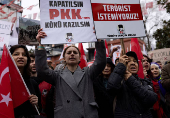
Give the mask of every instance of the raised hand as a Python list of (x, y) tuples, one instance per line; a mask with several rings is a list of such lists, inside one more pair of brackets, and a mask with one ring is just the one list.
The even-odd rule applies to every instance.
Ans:
[(37, 34), (36, 38), (39, 43), (40, 45), (41, 43), (41, 38), (45, 38), (47, 36), (45, 32), (41, 31), (44, 30), (42, 28), (38, 30), (38, 34)]

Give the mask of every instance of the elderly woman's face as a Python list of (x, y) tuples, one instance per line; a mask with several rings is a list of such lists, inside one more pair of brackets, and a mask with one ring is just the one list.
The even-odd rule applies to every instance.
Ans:
[(155, 78), (159, 76), (160, 75), (159, 68), (157, 66), (153, 65), (151, 65), (151, 72), (153, 76), (153, 78)]
[(110, 75), (111, 73), (111, 65), (108, 63), (107, 63), (104, 70), (102, 72), (103, 75)]
[(27, 62), (27, 56), (23, 48), (17, 48), (12, 55), (13, 58), (18, 68), (26, 66)]

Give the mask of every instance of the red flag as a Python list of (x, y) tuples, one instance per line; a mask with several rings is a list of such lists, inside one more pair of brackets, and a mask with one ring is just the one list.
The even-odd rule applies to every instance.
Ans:
[(33, 19), (36, 19), (37, 15), (37, 13), (34, 13), (33, 15)]
[(146, 3), (146, 9), (149, 8), (153, 8), (153, 2), (148, 2), (150, 3)]
[(31, 9), (35, 6), (33, 5), (30, 6), (26, 9), (29, 10), (33, 10)]
[(28, 88), (27, 88), (25, 83), (15, 63), (14, 62), (14, 61), (11, 55), (7, 49), (8, 53), (8, 56), (9, 54), (8, 59), (9, 70), (11, 81), (11, 87), (13, 103), (14, 108), (15, 108), (20, 105), (24, 103), (24, 102), (28, 100), (28, 96), (30, 95)]
[(108, 47), (106, 39), (105, 41), (106, 53), (106, 57), (109, 57), (109, 52)]
[(27, 16), (28, 15), (24, 15), (23, 18)]
[(86, 57), (84, 51), (82, 43), (79, 43), (78, 48), (80, 50), (81, 56), (79, 65), (81, 68), (81, 69), (88, 66), (87, 63)]
[(10, 80), (9, 73), (8, 58), (8, 52), (6, 47), (4, 44), (2, 57), (1, 61), (0, 70), (0, 118), (14, 118), (13, 104), (12, 97), (11, 89)]
[(17, 19), (17, 17), (13, 17), (11, 21), (12, 23), (16, 23), (15, 22)]
[(140, 78), (144, 78), (143, 68), (142, 61), (143, 57), (139, 43), (137, 38), (131, 38), (131, 51), (134, 51), (137, 55), (138, 59), (139, 67), (138, 73), (137, 73)]
[(87, 63), (88, 67), (89, 67), (95, 62), (93, 61)]

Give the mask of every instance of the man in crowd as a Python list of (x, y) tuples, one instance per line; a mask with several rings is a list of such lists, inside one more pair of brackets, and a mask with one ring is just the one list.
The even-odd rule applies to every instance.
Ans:
[(159, 66), (161, 70), (163, 66), (161, 62), (159, 61), (156, 62)]
[(34, 54), (30, 54), (31, 62), (30, 63), (31, 77), (37, 77), (37, 74), (35, 64), (35, 55)]
[(39, 84), (39, 88), (41, 93), (41, 100), (42, 108), (41, 115), (45, 117), (43, 118), (53, 118), (54, 114), (53, 116), (54, 113), (53, 112), (53, 92), (54, 92), (51, 84), (50, 84), (46, 82), (41, 80), (40, 77), (42, 76), (37, 76), (37, 73), (35, 65), (35, 54), (30, 54), (31, 61), (30, 65), (31, 73), (31, 79), (33, 79)]

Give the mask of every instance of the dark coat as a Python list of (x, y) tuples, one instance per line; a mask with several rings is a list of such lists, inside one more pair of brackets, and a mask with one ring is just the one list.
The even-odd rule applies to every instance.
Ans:
[(163, 87), (165, 88), (166, 92), (165, 97), (167, 105), (170, 107), (170, 61), (169, 63), (163, 66), (162, 71), (162, 75), (161, 79), (162, 77), (161, 82)]
[(156, 93), (153, 92), (152, 87), (147, 83), (151, 83), (146, 80), (138, 78), (137, 76), (133, 76), (133, 75), (125, 81), (124, 80), (124, 74), (126, 70), (126, 68), (123, 63), (118, 63), (118, 65), (117, 65), (112, 73), (109, 78), (108, 87), (109, 93), (118, 95), (117, 96), (117, 98), (115, 112), (114, 117), (117, 118), (152, 118), (151, 112), (150, 109), (154, 104), (157, 100), (157, 96)]
[[(36, 109), (35, 111), (35, 107), (33, 107), (29, 100), (23, 103), (23, 104), (19, 106), (14, 109), (15, 118), (22, 118), (23, 115), (25, 118), (34, 118), (34, 115), (38, 115)], [(28, 79), (24, 79), (27, 86), (31, 94), (33, 94), (37, 96), (38, 98), (39, 111), (41, 111), (41, 94), (37, 83), (32, 79), (26, 78)]]
[(104, 78), (101, 76), (97, 76), (99, 77), (95, 78), (94, 85), (95, 99), (99, 107), (98, 110), (99, 118), (111, 118), (115, 117), (113, 115), (113, 102), (114, 98), (113, 100), (114, 97), (108, 94), (107, 90), (104, 85), (103, 80), (104, 82)]
[(97, 107), (98, 106), (94, 99), (93, 84), (93, 80), (101, 73), (104, 68), (106, 64), (106, 52), (105, 47), (103, 42), (97, 42), (96, 45), (96, 59), (93, 64), (90, 68), (86, 67), (82, 69), (78, 66), (74, 73), (70, 72), (67, 67), (63, 70), (58, 70), (60, 71), (54, 72), (55, 71), (49, 69), (46, 60), (47, 59), (45, 50), (36, 50), (36, 67), (37, 71), (42, 77), (42, 79), (51, 84), (55, 86), (55, 103), (54, 114), (54, 118), (98, 118)]

